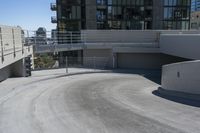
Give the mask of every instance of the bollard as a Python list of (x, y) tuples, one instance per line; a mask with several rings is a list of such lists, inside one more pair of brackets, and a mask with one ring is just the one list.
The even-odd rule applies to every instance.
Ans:
[(70, 72), (68, 70), (68, 58), (66, 56), (66, 73)]

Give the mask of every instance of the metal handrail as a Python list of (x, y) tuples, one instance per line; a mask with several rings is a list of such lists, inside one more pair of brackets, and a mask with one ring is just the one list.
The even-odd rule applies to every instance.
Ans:
[(2, 31), (1, 26), (0, 28), (0, 37), (1, 49), (1, 61), (3, 62), (4, 61), (4, 57), (3, 44)]
[(192, 34), (197, 33), (195, 34), (200, 34), (200, 32), (198, 31), (188, 31), (176, 30), (172, 31), (158, 30), (147, 30), (143, 31), (133, 30), (83, 30), (81, 31), (57, 31), (53, 32), (54, 37), (48, 37), (53, 34), (49, 32), (47, 32), (47, 37), (42, 38), (40, 37), (33, 37), (33, 41), (35, 45), (36, 50), (40, 52), (43, 50), (46, 51), (57, 51), (65, 49), (66, 50), (76, 49), (80, 49), (80, 48), (84, 49), (88, 47), (103, 47), (105, 46), (110, 48), (119, 47), (139, 47), (150, 48), (148, 47), (155, 48), (159, 48), (160, 35), (165, 34)]
[(15, 38), (14, 29), (12, 29), (12, 35), (13, 39), (12, 37), (13, 41), (13, 49), (14, 57), (16, 57), (16, 51), (15, 42)]

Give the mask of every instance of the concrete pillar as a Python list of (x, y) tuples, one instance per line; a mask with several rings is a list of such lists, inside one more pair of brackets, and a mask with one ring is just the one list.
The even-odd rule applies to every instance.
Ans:
[(117, 53), (113, 53), (113, 59), (112, 57), (113, 65), (113, 69), (116, 69), (117, 67)]
[(64, 60), (65, 60), (63, 56), (64, 56), (63, 52), (59, 52), (59, 67), (63, 67), (64, 65)]
[(96, 0), (86, 0), (86, 29), (97, 29), (96, 16)]
[(10, 66), (11, 72), (11, 76), (14, 77), (25, 77), (25, 65), (24, 61), (25, 63), (24, 59), (22, 59), (14, 63)]
[(78, 51), (78, 62), (82, 62), (82, 51)]

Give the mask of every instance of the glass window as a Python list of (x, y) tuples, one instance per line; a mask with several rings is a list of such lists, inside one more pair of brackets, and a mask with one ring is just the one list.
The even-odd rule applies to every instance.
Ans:
[(106, 2), (108, 1), (104, 0), (97, 0), (96, 3), (97, 1), (97, 5), (106, 5)]
[[(102, 9), (105, 7), (97, 8), (97, 16), (101, 16), (99, 12), (99, 10), (106, 10), (106, 11), (103, 16), (104, 16), (104, 22), (106, 22), (107, 26), (110, 28), (119, 29), (116, 27), (119, 27), (123, 29), (143, 29), (152, 27), (153, 13), (152, 8), (153, 10), (153, 0), (107, 0), (108, 7), (107, 5), (106, 9)], [(97, 17), (97, 22), (99, 22), (98, 19), (103, 17)], [(99, 4), (101, 0), (97, 0)]]
[(191, 3), (189, 1), (191, 0), (164, 0), (164, 19), (163, 25), (164, 29), (187, 29), (189, 28), (190, 14), (190, 8)]
[(112, 5), (112, 0), (108, 0), (108, 5)]

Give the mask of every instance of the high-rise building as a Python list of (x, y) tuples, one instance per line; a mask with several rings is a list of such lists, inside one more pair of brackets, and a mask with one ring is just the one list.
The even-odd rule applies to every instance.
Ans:
[(200, 11), (194, 11), (196, 12), (192, 12), (191, 15), (191, 28), (189, 29), (196, 30), (200, 30)]
[(47, 35), (46, 31), (47, 32), (45, 28), (43, 27), (42, 27), (38, 28), (38, 30), (36, 32), (36, 37), (41, 37), (46, 38), (47, 37), (46, 33)]
[(192, 0), (191, 6), (191, 10), (192, 12), (199, 11), (200, 11), (200, 0)]
[(83, 29), (116, 29), (137, 30), (160, 29), (189, 29), (190, 16), (191, 6), (191, 0), (56, 0), (56, 4), (52, 4), (51, 7), (52, 10), (57, 11), (57, 16), (52, 18), (52, 22), (57, 24), (57, 29), (60, 31), (77, 31)]

